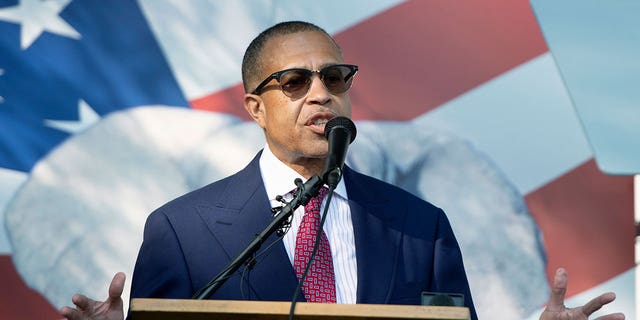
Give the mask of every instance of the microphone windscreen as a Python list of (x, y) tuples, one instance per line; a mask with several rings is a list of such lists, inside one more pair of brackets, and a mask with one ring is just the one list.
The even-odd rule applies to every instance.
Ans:
[(351, 136), (349, 143), (353, 142), (356, 136), (357, 131), (354, 122), (350, 119), (346, 117), (339, 116), (333, 118), (327, 122), (326, 126), (325, 124), (324, 134), (327, 139), (329, 138), (329, 134), (333, 128), (340, 126), (344, 128), (350, 132)]

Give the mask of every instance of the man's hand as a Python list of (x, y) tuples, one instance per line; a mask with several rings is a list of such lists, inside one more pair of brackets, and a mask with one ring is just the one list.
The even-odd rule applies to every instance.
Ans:
[[(615, 298), (615, 294), (611, 292), (605, 293), (591, 300), (583, 306), (575, 308), (566, 308), (564, 304), (564, 300), (567, 287), (567, 272), (562, 268), (558, 268), (554, 280), (553, 287), (547, 307), (541, 315), (539, 320), (586, 320), (592, 314), (606, 304), (612, 302)], [(622, 313), (616, 313), (603, 316), (597, 319), (604, 320), (621, 320), (626, 319)]]
[(72, 320), (123, 320), (124, 318), (122, 294), (125, 282), (125, 273), (119, 272), (114, 277), (109, 288), (109, 297), (103, 302), (93, 300), (83, 295), (77, 294), (73, 296), (72, 301), (75, 304), (76, 308), (66, 306), (61, 309), (60, 313), (65, 319)]

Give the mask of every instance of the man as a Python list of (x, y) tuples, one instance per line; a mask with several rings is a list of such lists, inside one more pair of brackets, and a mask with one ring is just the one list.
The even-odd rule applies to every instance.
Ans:
[[(348, 92), (357, 69), (354, 65), (345, 64), (339, 47), (325, 31), (314, 25), (302, 22), (284, 22), (264, 31), (250, 44), (243, 61), (244, 107), (264, 132), (268, 144), (246, 168), (231, 176), (183, 196), (161, 207), (149, 216), (132, 281), (131, 297), (189, 298), (225, 266), (271, 219), (270, 210), (278, 195), (286, 195), (294, 188), (293, 179), (299, 177), (305, 180), (314, 175), (322, 175), (329, 146), (323, 134), (326, 121), (337, 116), (351, 117), (351, 107)], [(304, 287), (297, 300), (345, 303), (419, 304), (421, 291), (462, 293), (473, 319), (477, 319), (458, 245), (445, 215), (441, 210), (403, 190), (345, 168), (345, 175), (336, 188), (320, 243), (329, 253), (319, 253), (316, 259), (324, 261), (328, 271), (316, 272), (326, 285), (327, 296), (315, 296), (312, 288)], [(258, 262), (244, 275), (231, 277), (211, 298), (220, 299), (291, 300), (305, 262), (300, 262), (298, 231), (307, 226), (305, 209), (301, 208), (294, 214), (291, 229), (279, 244), (274, 235), (268, 243), (276, 243), (257, 258)], [(125, 274), (117, 273), (109, 289), (109, 298), (104, 302), (97, 302), (80, 295), (72, 297), (77, 309), (65, 307), (60, 312), (69, 319), (123, 319), (121, 296)], [(563, 306), (566, 272), (560, 269), (556, 277), (550, 303), (541, 319), (584, 319), (615, 297), (610, 293), (602, 295), (580, 308), (568, 309)], [(623, 315), (613, 314), (606, 319), (623, 319)]]

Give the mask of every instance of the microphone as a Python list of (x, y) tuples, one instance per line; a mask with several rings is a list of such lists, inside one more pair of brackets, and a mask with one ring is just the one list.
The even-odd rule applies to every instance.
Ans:
[(348, 117), (334, 117), (325, 124), (324, 134), (328, 141), (328, 146), (329, 150), (324, 172), (322, 177), (324, 182), (332, 189), (336, 187), (342, 176), (342, 171), (348, 147), (350, 143), (354, 141), (357, 132), (355, 125)]

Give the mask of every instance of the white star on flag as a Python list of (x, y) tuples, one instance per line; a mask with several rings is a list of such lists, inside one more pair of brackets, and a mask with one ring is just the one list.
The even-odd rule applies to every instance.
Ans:
[(21, 0), (17, 6), (0, 9), (0, 20), (16, 23), (21, 25), (21, 49), (25, 50), (45, 31), (75, 39), (80, 39), (81, 35), (58, 15), (68, 5), (71, 0), (50, 0), (46, 1), (36, 0)]
[(78, 106), (79, 120), (75, 121), (55, 120), (45, 120), (45, 125), (72, 134), (78, 133), (85, 130), (94, 124), (99, 121), (100, 117), (84, 100), (80, 100)]

